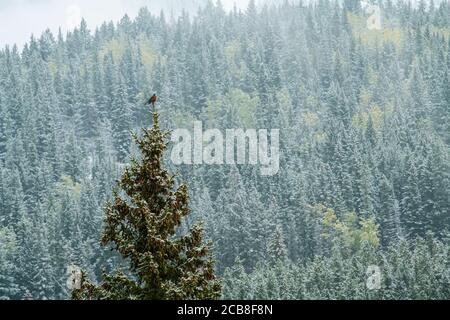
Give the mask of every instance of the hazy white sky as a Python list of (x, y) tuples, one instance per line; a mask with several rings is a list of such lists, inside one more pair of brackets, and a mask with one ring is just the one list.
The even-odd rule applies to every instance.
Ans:
[[(207, 2), (207, 0), (0, 0), (0, 48), (2, 48), (7, 44), (11, 45), (15, 43), (21, 46), (30, 39), (31, 34), (38, 36), (49, 27), (55, 34), (60, 26), (64, 32), (79, 24), (81, 17), (85, 18), (91, 30), (103, 22), (112, 20), (117, 21), (127, 13), (131, 18), (135, 16), (141, 7), (146, 6), (153, 12), (158, 15), (162, 8), (169, 14), (173, 10), (175, 14), (183, 8), (192, 10)], [(240, 7), (246, 7), (249, 0), (221, 0), (226, 9), (232, 9), (235, 2)]]

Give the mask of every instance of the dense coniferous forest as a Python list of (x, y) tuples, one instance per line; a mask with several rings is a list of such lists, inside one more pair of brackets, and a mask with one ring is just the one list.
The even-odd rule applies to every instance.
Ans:
[[(175, 17), (142, 9), (134, 21), (126, 15), (118, 24), (106, 23), (91, 31), (85, 22), (67, 35), (47, 33), (31, 38), (24, 48), (8, 47), (0, 48), (0, 299), (68, 299), (71, 291), (66, 286), (69, 265), (81, 266), (90, 279), (99, 279), (104, 265), (114, 268), (123, 263), (113, 252), (99, 245), (106, 201), (112, 197), (112, 190), (135, 149), (129, 132), (152, 126), (151, 111), (145, 103), (151, 94), (158, 93), (162, 128), (192, 128), (193, 121), (201, 120), (206, 128), (280, 128), (280, 170), (276, 176), (261, 176), (257, 167), (248, 165), (228, 166), (174, 166), (166, 154), (166, 165), (179, 175), (177, 179), (187, 182), (193, 213), (181, 229), (188, 230), (194, 221), (203, 220), (207, 237), (213, 242), (217, 273), (223, 282), (223, 299), (450, 299), (450, 153), (450, 2), (419, 1), (415, 6), (403, 1), (379, 1), (383, 18), (381, 30), (367, 28), (368, 15), (357, 0), (342, 1), (320, 0), (314, 3), (281, 1), (274, 5), (257, 7), (252, 0), (246, 10), (225, 11), (220, 3), (207, 5), (195, 14)], [(370, 288), (368, 266), (378, 266), (381, 271), (380, 288)]]

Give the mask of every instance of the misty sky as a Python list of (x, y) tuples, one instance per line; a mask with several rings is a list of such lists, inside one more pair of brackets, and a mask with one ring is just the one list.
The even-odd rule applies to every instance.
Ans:
[[(153, 12), (158, 15), (162, 8), (167, 12), (168, 16), (173, 11), (175, 15), (183, 8), (192, 11), (199, 6), (207, 2), (207, 0), (0, 0), (0, 48), (3, 48), (6, 44), (11, 45), (15, 43), (21, 46), (30, 39), (31, 34), (38, 36), (49, 27), (55, 34), (60, 26), (64, 32), (73, 28), (81, 22), (81, 17), (85, 18), (91, 30), (103, 22), (112, 20), (117, 21), (127, 13), (131, 18), (135, 16), (141, 7), (146, 6)], [(235, 2), (240, 7), (246, 8), (249, 0), (222, 0), (223, 6), (227, 9), (232, 9)]]

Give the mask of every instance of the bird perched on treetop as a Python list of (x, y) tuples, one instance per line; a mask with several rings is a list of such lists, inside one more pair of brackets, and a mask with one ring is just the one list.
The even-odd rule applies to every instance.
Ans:
[(156, 103), (158, 99), (158, 98), (155, 93), (149, 100), (149, 105), (150, 103), (153, 107), (154, 108)]

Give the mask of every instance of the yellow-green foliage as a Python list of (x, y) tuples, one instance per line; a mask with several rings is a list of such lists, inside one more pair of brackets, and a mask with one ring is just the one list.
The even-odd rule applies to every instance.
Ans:
[(450, 29), (448, 28), (444, 28), (432, 27), (431, 32), (439, 35), (444, 36), (445, 39), (448, 40), (450, 39)]
[(223, 103), (222, 99), (216, 99), (214, 100), (209, 100), (207, 104), (207, 108), (208, 124), (213, 125), (215, 124), (218, 118), (223, 107)]
[(141, 35), (138, 39), (138, 45), (140, 49), (142, 62), (145, 68), (149, 71), (153, 66), (157, 58), (157, 55), (149, 39)]
[(383, 117), (383, 113), (384, 113), (378, 105), (372, 105), (370, 109), (367, 111), (362, 111), (355, 114), (352, 119), (352, 122), (355, 127), (358, 127), (365, 130), (367, 127), (369, 120), (369, 115), (372, 119), (373, 125), (375, 130), (377, 131), (380, 129)]
[(0, 263), (6, 259), (8, 255), (9, 255), (15, 251), (17, 246), (16, 239), (14, 232), (8, 228), (0, 228)]
[[(150, 70), (156, 60), (157, 56), (149, 39), (143, 35), (139, 35), (132, 48), (133, 52), (140, 49), (142, 62), (145, 67)], [(126, 50), (130, 44), (125, 37), (118, 37), (120, 38), (115, 38), (107, 42), (102, 48), (99, 55), (101, 59), (107, 54), (111, 52), (114, 60), (117, 64), (121, 60)]]
[(353, 33), (356, 38), (361, 40), (362, 43), (367, 45), (374, 46), (383, 44), (383, 42), (390, 42), (394, 44), (397, 49), (399, 49), (402, 47), (402, 43), (404, 39), (404, 33), (402, 29), (394, 27), (387, 21), (383, 22), (384, 27), (380, 30), (369, 30), (367, 27), (367, 17), (358, 15), (347, 11), (347, 18), (350, 25)]
[(368, 81), (369, 85), (374, 86), (376, 86), (378, 84), (379, 80), (379, 74), (371, 67), (369, 67), (368, 70)]
[(245, 68), (243, 64), (240, 60), (241, 52), (241, 45), (239, 41), (240, 40), (232, 40), (225, 45), (224, 51), (227, 64), (232, 75), (236, 77), (240, 77), (245, 71)]
[(280, 110), (280, 125), (284, 128), (291, 128), (294, 124), (294, 112), (293, 108), (292, 101), (289, 91), (285, 87), (277, 92), (277, 98), (279, 102)]
[[(316, 110), (318, 107), (320, 103), (319, 102), (319, 98), (315, 97), (317, 96), (307, 95), (305, 103), (306, 103), (305, 107), (309, 110)], [(307, 94), (305, 93), (304, 93), (305, 96)], [(302, 91), (300, 91), (302, 95)]]
[(235, 60), (238, 55), (238, 54), (240, 51), (240, 43), (237, 39), (235, 40), (229, 41), (225, 46), (224, 50), (226, 59), (229, 65), (231, 65), (235, 64)]
[(116, 38), (107, 42), (102, 48), (99, 55), (101, 60), (106, 55), (110, 53), (111, 53), (115, 62), (116, 62), (120, 61), (123, 56), (124, 53), (126, 48), (126, 42), (124, 38)]
[(59, 69), (60, 72), (63, 73), (67, 72), (69, 69), (68, 65), (60, 62), (64, 60), (62, 56), (64, 54), (62, 49), (57, 49), (48, 59), (48, 60), (47, 64), (49, 72), (53, 75), (55, 75)]
[(319, 144), (327, 141), (327, 134), (323, 132), (319, 132), (314, 135), (314, 141)]
[(357, 127), (366, 131), (369, 119), (369, 115), (372, 119), (375, 131), (380, 130), (383, 119), (389, 117), (393, 114), (394, 110), (394, 104), (391, 102), (389, 102), (381, 108), (380, 106), (373, 102), (372, 93), (366, 88), (362, 88), (360, 95), (360, 100), (359, 107), (360, 111), (355, 114), (352, 119), (352, 124)]
[(48, 69), (50, 73), (50, 74), (55, 75), (57, 71), (57, 65), (54, 59), (50, 59), (48, 62)]
[(292, 102), (290, 94), (287, 88), (283, 88), (277, 92), (277, 97), (280, 104), (281, 109), (284, 111), (290, 110), (292, 106)]
[[(307, 152), (308, 148), (315, 144), (321, 144), (327, 140), (327, 134), (322, 130), (320, 125), (321, 121), (319, 114), (317, 99), (311, 95), (306, 98), (306, 103), (309, 107), (307, 109), (308, 111), (303, 112), (302, 117), (302, 126), (306, 129), (311, 133), (310, 138), (306, 140), (304, 145), (305, 149), (301, 152)], [(314, 111), (318, 109), (318, 112)]]
[(257, 106), (259, 103), (259, 97), (252, 97), (248, 94), (239, 89), (233, 89), (228, 96), (229, 96), (232, 106), (236, 109), (240, 119), (244, 127), (249, 128), (254, 128), (256, 124), (255, 123), (255, 114)]
[(360, 106), (365, 109), (369, 107), (373, 96), (372, 92), (366, 89), (367, 88), (362, 88), (360, 94)]
[[(139, 49), (141, 54), (141, 61), (147, 71), (151, 71), (154, 64), (157, 59), (157, 55), (149, 39), (143, 35), (139, 35), (135, 41), (129, 42), (124, 36), (115, 38), (105, 43), (99, 51), (99, 59), (101, 63), (106, 55), (111, 53), (116, 64), (120, 62), (125, 52), (130, 45), (132, 46), (132, 51), (136, 53)], [(56, 52), (49, 58), (48, 65), (49, 70), (53, 75), (56, 74), (60, 52)], [(88, 56), (85, 61), (89, 67), (94, 63), (93, 62), (92, 56)], [(67, 66), (63, 64), (60, 71), (64, 72), (68, 71)], [(160, 60), (164, 62), (164, 58)]]
[(64, 197), (67, 197), (75, 201), (79, 201), (81, 194), (81, 184), (73, 181), (72, 177), (65, 175), (63, 175), (53, 189), (53, 191), (47, 200), (46, 204), (48, 207), (49, 212), (57, 213), (62, 211), (62, 202), (58, 200)]
[(315, 127), (319, 124), (320, 120), (319, 116), (316, 113), (308, 111), (309, 112), (305, 112), (304, 116), (304, 120), (305, 124), (309, 127)]
[(63, 175), (57, 187), (56, 191), (60, 193), (68, 192), (75, 197), (79, 198), (81, 190), (81, 186), (80, 184), (73, 181), (71, 177), (64, 175)]
[(244, 128), (254, 128), (256, 124), (255, 125), (254, 117), (257, 106), (259, 102), (259, 98), (255, 96), (254, 98), (250, 95), (239, 89), (232, 89), (229, 93), (222, 98), (208, 101), (207, 109), (208, 119), (210, 124), (214, 124), (221, 111), (228, 103), (235, 112), (239, 118), (241, 123)]
[(359, 249), (363, 243), (367, 243), (377, 249), (380, 243), (378, 233), (379, 226), (376, 223), (374, 218), (369, 218), (367, 219), (361, 218), (354, 212), (346, 213), (340, 220), (337, 216), (334, 210), (323, 205), (317, 205), (313, 207), (313, 211), (315, 212), (324, 228), (322, 235), (323, 238), (332, 240), (335, 237), (339, 237), (346, 246), (355, 249)]

